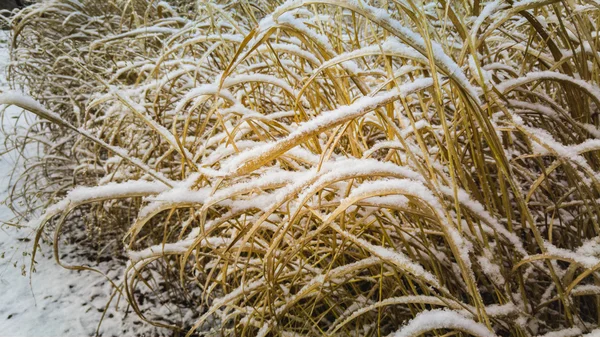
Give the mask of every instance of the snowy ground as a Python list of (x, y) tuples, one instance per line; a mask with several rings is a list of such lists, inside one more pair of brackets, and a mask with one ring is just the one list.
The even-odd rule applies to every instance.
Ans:
[[(37, 261), (36, 272), (31, 275), (22, 276), (22, 267), (29, 267), (31, 244), (33, 237), (32, 230), (27, 228), (16, 229), (10, 226), (0, 225), (0, 336), (6, 337), (27, 336), (85, 336), (94, 335), (112, 290), (102, 275), (96, 273), (71, 271), (60, 267), (54, 261), (50, 247), (44, 245)], [(161, 332), (140, 321), (126, 306), (124, 299), (120, 300), (119, 307), (115, 308), (116, 296), (103, 320), (99, 333), (104, 336), (115, 336), (164, 335)], [(0, 155), (0, 200), (5, 200), (10, 173), (15, 165), (19, 166), (14, 152)], [(0, 90), (5, 90), (4, 68), (8, 60), (5, 34), (0, 31), (0, 67), (1, 71)], [(119, 279), (122, 273), (122, 266), (114, 262), (107, 261), (98, 265), (90, 264), (107, 273), (112, 279)], [(20, 109), (11, 107), (6, 112), (2, 122), (4, 127), (9, 130), (14, 129), (15, 120), (21, 128), (25, 122), (21, 119), (10, 118), (21, 114)], [(11, 221), (13, 214), (6, 206), (0, 204), (0, 224)], [(67, 254), (76, 248), (64, 247)], [(4, 143), (3, 137), (0, 133), (0, 144)]]

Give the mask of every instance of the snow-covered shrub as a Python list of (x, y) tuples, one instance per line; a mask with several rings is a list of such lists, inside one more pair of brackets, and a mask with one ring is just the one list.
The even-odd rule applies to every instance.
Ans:
[(41, 116), (26, 142), (40, 141), (46, 156), (23, 176), (22, 197), (49, 203), (43, 214), (29, 222), (42, 232), (50, 221), (57, 245), (65, 219), (76, 209), (92, 215), (94, 228), (127, 228), (120, 234), (129, 257), (126, 282), (118, 287), (139, 314), (134, 290), (148, 286), (146, 274), (159, 275), (175, 289), (165, 301), (181, 301), (200, 316), (181, 325), (189, 335), (217, 329), (226, 335), (307, 335), (406, 336), (453, 331), (479, 336), (532, 336), (553, 332), (565, 337), (590, 333), (600, 322), (599, 169), (600, 165), (598, 5), (584, 1), (375, 1), (309, 0), (280, 3), (243, 1), (215, 2), (99, 1), (50, 0), (24, 10), (13, 20), (14, 42), (11, 75), (15, 85), (28, 89), (32, 98), (13, 93), (0, 94), (0, 103), (18, 105)]

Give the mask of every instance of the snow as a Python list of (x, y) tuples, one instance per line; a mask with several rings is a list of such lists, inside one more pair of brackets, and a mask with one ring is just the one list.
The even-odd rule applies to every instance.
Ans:
[(251, 282), (247, 284), (243, 284), (226, 295), (220, 298), (214, 300), (212, 305), (210, 309), (196, 322), (195, 327), (199, 327), (216, 311), (221, 307), (242, 296), (248, 293), (265, 285), (266, 280), (262, 278)]
[(114, 40), (124, 38), (130, 36), (134, 36), (139, 35), (146, 36), (149, 34), (170, 34), (178, 32), (178, 30), (172, 28), (164, 27), (153, 26), (151, 27), (144, 27), (137, 29), (132, 30), (118, 35), (111, 36), (107, 38), (100, 40), (94, 42), (91, 46), (92, 49), (94, 49), (94, 46), (108, 42)]
[(499, 91), (505, 94), (517, 87), (534, 81), (545, 80), (549, 80), (563, 82), (567, 82), (575, 85), (586, 91), (596, 102), (600, 102), (600, 88), (589, 83), (583, 80), (579, 79), (563, 74), (552, 71), (539, 71), (537, 72), (529, 72), (525, 76), (503, 82), (496, 86)]
[[(326, 222), (330, 227), (336, 231), (343, 237), (355, 243), (359, 246), (385, 261), (426, 281), (435, 287), (439, 287), (440, 283), (434, 275), (427, 271), (420, 265), (414, 262), (400, 251), (396, 251), (385, 247), (374, 245), (345, 231), (333, 221), (339, 214), (341, 209), (342, 211), (350, 205), (342, 201), (340, 207), (330, 215)], [(374, 190), (380, 195), (396, 193), (398, 189), (405, 190), (410, 194), (419, 194), (420, 191), (424, 193), (425, 188), (419, 183), (406, 179), (402, 180), (397, 180), (392, 183), (389, 181), (379, 181), (365, 184), (354, 191), (348, 199), (356, 198), (357, 195), (364, 193), (368, 196), (373, 196)]]
[(461, 307), (451, 301), (443, 301), (435, 296), (415, 295), (408, 295), (406, 296), (388, 298), (361, 308), (355, 308), (354, 306), (346, 310), (346, 312), (336, 321), (340, 324), (335, 325), (328, 332), (332, 334), (339, 330), (343, 325), (367, 312), (378, 308), (383, 307), (401, 304), (425, 304), (441, 306), (449, 305), (453, 307)]
[(285, 152), (295, 146), (297, 142), (308, 136), (316, 134), (322, 131), (361, 116), (382, 105), (389, 103), (432, 85), (432, 78), (420, 78), (412, 82), (401, 85), (399, 88), (372, 96), (365, 96), (358, 99), (353, 103), (322, 114), (308, 121), (303, 123), (293, 132), (286, 137), (276, 142), (268, 143), (243, 152), (223, 164), (223, 168), (230, 173), (235, 173), (239, 174), (249, 167), (253, 161), (262, 160), (266, 157), (271, 156), (275, 153)]
[(493, 317), (503, 316), (507, 316), (512, 314), (516, 312), (517, 308), (516, 307), (513, 303), (510, 302), (502, 305), (495, 304), (495, 305), (486, 306), (485, 310), (487, 314)]
[(475, 21), (472, 26), (471, 33), (472, 39), (476, 41), (477, 32), (479, 28), (486, 18), (494, 14), (497, 10), (501, 8), (503, 4), (500, 0), (496, 0), (491, 2), (487, 3)]
[[(482, 268), (482, 272), (487, 276), (495, 283), (498, 285), (504, 285), (506, 281), (501, 273), (499, 266), (495, 264), (490, 261), (489, 256), (479, 256), (478, 259), (479, 264)], [(485, 255), (491, 255), (490, 253)]]
[(437, 309), (439, 310), (424, 311), (420, 313), (405, 326), (396, 332), (390, 335), (390, 337), (404, 337), (417, 336), (435, 329), (454, 329), (463, 331), (479, 337), (496, 337), (496, 335), (490, 331), (482, 324), (465, 317), (454, 311)]
[[(391, 30), (393, 34), (404, 40), (408, 44), (416, 48), (425, 55), (428, 48), (423, 37), (406, 27), (401, 25), (399, 21), (392, 18), (386, 10), (380, 8), (376, 8), (361, 2), (353, 0), (354, 1), (347, 1), (346, 7), (354, 9), (358, 12), (363, 12), (368, 18), (385, 26)], [(469, 82), (464, 73), (451, 57), (445, 53), (441, 45), (434, 41), (430, 41), (432, 54), (437, 66), (441, 68), (447, 75), (451, 77), (468, 92), (471, 97), (480, 105), (481, 103), (474, 87)]]
[[(75, 271), (62, 268), (54, 260), (50, 247), (42, 243), (36, 258), (37, 263), (33, 274), (28, 274), (34, 230), (29, 227), (17, 228), (0, 224), (0, 254), (4, 254), (0, 261), (0, 335), (9, 337), (30, 336), (42, 337), (95, 335), (106, 304), (114, 290), (101, 274), (87, 271)], [(120, 299), (119, 308), (115, 308), (116, 300), (112, 302), (106, 313), (99, 331), (102, 335), (110, 336), (115, 335), (131, 336), (145, 333), (163, 336), (166, 332), (143, 323), (131, 310), (127, 314), (124, 299)], [(9, 152), (0, 156), (0, 201), (5, 199), (12, 169), (21, 165), (15, 153)], [(40, 108), (39, 104), (16, 92), (6, 93), (7, 85), (2, 74), (0, 78), (0, 88), (2, 99), (20, 103), (27, 107)], [(27, 125), (26, 118), (15, 119), (23, 111), (14, 105), (6, 109), (2, 123), (4, 128), (9, 130), (16, 125), (21, 128)], [(102, 262), (94, 267), (117, 280), (122, 271), (112, 262)], [(0, 44), (0, 70), (3, 74), (9, 57), (6, 42)], [(0, 223), (11, 222), (14, 216), (9, 208), (2, 203), (0, 207)], [(60, 252), (70, 256), (77, 256), (76, 248), (63, 245)], [(82, 189), (71, 195), (76, 196), (86, 190)], [(82, 260), (74, 263), (87, 263)], [(33, 117), (28, 115), (29, 121)]]
[[(579, 164), (575, 170), (594, 171), (588, 152), (600, 150), (600, 139), (577, 140), (564, 145), (553, 133), (535, 127), (529, 118), (553, 119), (553, 123), (570, 116), (558, 104), (552, 104), (551, 87), (534, 101), (518, 101), (519, 93), (509, 93), (521, 86), (542, 80), (558, 81), (587, 92), (600, 104), (600, 89), (590, 82), (551, 71), (529, 72), (526, 76), (507, 80), (506, 75), (517, 77), (519, 62), (487, 63), (489, 58), (466, 44), (478, 42), (479, 31), (494, 27), (508, 5), (499, 0), (486, 1), (479, 16), (463, 18), (472, 42), (448, 35), (444, 45), (427, 39), (427, 29), (437, 30), (438, 21), (403, 26), (397, 15), (356, 0), (325, 1), (341, 7), (340, 16), (358, 14), (378, 27), (361, 47), (345, 47), (339, 43), (364, 37), (351, 37), (351, 31), (340, 33), (339, 40), (316, 28), (336, 23), (333, 19), (308, 11), (315, 0), (290, 0), (262, 20), (247, 42), (243, 35), (219, 33), (237, 25), (215, 22), (219, 34), (196, 36), (196, 24), (181, 29), (160, 27), (142, 28), (96, 41), (100, 43), (124, 37), (165, 36), (161, 59), (135, 58), (116, 64), (111, 75), (116, 84), (124, 73), (145, 73), (139, 76), (157, 77), (126, 90), (117, 84), (90, 105), (97, 106), (115, 100), (99, 122), (134, 114), (171, 146), (164, 153), (145, 153), (144, 161), (130, 155), (139, 152), (110, 145), (114, 142), (101, 140), (92, 122), (79, 129), (21, 92), (0, 92), (0, 103), (13, 104), (7, 115), (20, 114), (19, 107), (67, 127), (115, 153), (117, 156), (105, 160), (106, 173), (124, 159), (149, 174), (129, 181), (119, 170), (119, 184), (103, 178), (98, 187), (78, 187), (22, 228), (2, 227), (0, 249), (12, 254), (0, 260), (0, 330), (12, 335), (92, 335), (112, 290), (101, 273), (116, 281), (164, 254), (194, 254), (192, 247), (230, 250), (239, 256), (223, 268), (220, 260), (207, 262), (206, 270), (221, 268), (225, 279), (245, 267), (242, 281), (206, 295), (211, 306), (197, 322), (199, 326), (214, 316), (235, 317), (235, 323), (258, 328), (258, 336), (283, 332), (271, 331), (285, 312), (353, 273), (381, 264), (382, 269), (405, 272), (433, 292), (414, 290), (419, 296), (357, 298), (331, 326), (334, 330), (360, 314), (387, 306), (446, 307), (420, 313), (391, 336), (415, 336), (439, 329), (460, 330), (472, 335), (490, 337), (496, 335), (476, 319), (478, 309), (493, 319), (494, 328), (513, 320), (530, 335), (541, 333), (536, 325), (537, 298), (530, 302), (513, 293), (510, 265), (497, 254), (515, 254), (514, 262), (535, 258), (525, 269), (522, 279), (527, 284), (549, 268), (544, 268), (541, 257), (556, 265), (559, 278), (580, 270), (567, 270), (553, 260), (566, 260), (591, 270), (600, 264), (600, 244), (597, 238), (585, 241), (579, 249), (543, 240), (538, 254), (534, 244), (525, 248), (521, 236), (526, 224), (533, 229), (542, 222), (543, 209), (567, 213), (566, 207), (581, 206), (589, 200), (577, 200), (576, 192), (553, 206), (537, 194), (513, 213), (496, 208), (496, 184), (484, 189), (479, 170), (489, 164), (493, 175), (503, 154), (490, 151), (490, 139), (482, 143), (481, 165), (450, 166), (447, 142), (456, 140), (460, 158), (473, 159), (472, 151), (461, 147), (473, 141), (471, 131), (488, 131), (475, 120), (456, 118), (480, 103), (481, 87), (495, 86), (508, 100), (496, 100), (509, 106), (498, 110), (494, 99), (480, 108), (493, 113), (490, 123), (508, 156), (537, 156), (540, 162), (554, 160), (550, 155)], [(191, 208), (192, 217), (176, 228), (184, 239), (132, 246), (127, 267), (109, 261), (96, 264), (77, 254), (76, 246), (60, 244), (67, 264), (88, 264), (102, 273), (76, 272), (60, 268), (52, 261), (52, 255), (45, 244), (39, 250), (37, 272), (28, 278), (21, 276), (20, 266), (27, 266), (32, 231), (48, 219), (81, 204), (105, 199), (144, 197), (126, 238), (132, 240), (161, 211), (175, 208)], [(298, 252), (297, 242), (307, 242), (327, 232), (334, 242), (348, 243), (368, 257), (348, 264), (322, 269), (321, 265), (298, 266), (309, 273), (280, 284), (284, 294), (265, 309), (242, 306), (274, 282), (264, 271), (271, 268), (270, 262), (291, 251)], [(347, 95), (313, 102), (309, 87), (301, 83), (329, 83), (318, 76), (320, 71), (340, 64), (353, 77)], [(101, 330), (104, 335), (165, 334), (146, 325), (136, 326), (136, 315), (112, 304)], [(178, 125), (209, 101), (216, 108), (206, 117), (207, 139), (184, 132), (178, 135)], [(156, 90), (173, 90), (164, 118), (173, 118), (172, 131), (152, 115), (158, 105), (148, 100)], [(211, 54), (222, 45), (237, 51), (226, 71), (205, 69)], [(345, 212), (364, 220), (365, 228), (377, 221), (391, 240), (380, 240), (360, 227), (338, 221)], [(485, 40), (494, 48), (535, 54), (537, 43), (502, 43), (497, 35)], [(509, 163), (507, 174), (515, 167), (518, 178), (509, 177), (513, 194), (525, 193), (534, 176)], [(169, 173), (176, 182), (159, 173), (168, 171), (162, 163), (178, 153), (187, 160), (180, 175)], [(351, 142), (357, 151), (338, 151), (348, 129), (365, 141)], [(600, 291), (599, 285), (581, 284), (568, 295), (594, 295)], [(410, 60), (383, 67), (381, 53)], [(414, 94), (437, 83), (436, 76), (447, 75), (441, 79), (443, 91)], [(578, 328), (556, 331), (546, 337), (583, 335)], [(572, 122), (599, 139), (600, 130), (592, 124)], [(200, 60), (186, 51), (206, 42), (206, 51)], [(513, 6), (526, 10), (547, 1), (525, 0)], [(0, 168), (7, 170), (15, 166), (11, 154), (1, 157)], [(455, 301), (447, 298), (449, 283), (452, 289), (468, 288)], [(554, 298), (557, 289), (547, 284), (541, 302)], [(8, 208), (0, 206), (0, 220), (11, 221)], [(245, 227), (224, 225), (243, 215)], [(387, 117), (390, 129), (370, 131)], [(257, 136), (261, 127), (277, 129), (266, 137)], [(436, 4), (425, 5), (432, 16), (441, 10)], [(425, 212), (423, 221), (414, 226), (412, 217)], [(559, 214), (562, 226), (575, 216)], [(556, 24), (555, 17), (540, 21), (543, 26)], [(265, 259), (252, 257), (244, 252), (262, 254), (265, 246)], [(273, 237), (254, 234), (263, 229), (274, 233)], [(480, 288), (485, 302), (480, 302), (473, 290)], [(286, 37), (297, 31), (308, 40)], [(540, 61), (552, 60), (550, 54), (538, 54)], [(294, 233), (297, 224), (307, 228), (305, 233)], [(518, 131), (534, 144), (510, 134)], [(406, 247), (398, 244), (397, 237), (410, 241)], [(589, 44), (580, 48), (587, 53), (594, 52)], [(0, 186), (7, 187), (6, 177), (0, 177)], [(487, 296), (496, 285), (497, 297)], [(428, 245), (426, 235), (438, 236)], [(484, 303), (485, 308), (473, 308), (474, 303)], [(144, 153), (149, 140), (138, 148)]]
[(224, 80), (223, 85), (225, 88), (239, 84), (249, 82), (259, 82), (268, 83), (279, 87), (283, 89), (287, 92), (294, 97), (297, 95), (293, 88), (289, 86), (289, 84), (277, 77), (271, 75), (261, 74), (244, 74), (240, 75), (237, 75), (233, 77), (230, 77)]
[(363, 269), (369, 266), (377, 264), (380, 261), (375, 257), (371, 257), (338, 267), (329, 271), (328, 273), (315, 276), (295, 294), (286, 301), (285, 305), (278, 309), (277, 313), (282, 314), (290, 306), (312, 292), (315, 288), (319, 288), (328, 281), (334, 282), (334, 280), (354, 271)]
[(584, 334), (583, 337), (600, 337), (600, 329), (596, 329), (587, 334)]
[[(317, 56), (310, 52), (303, 49), (297, 45), (288, 43), (272, 43), (271, 46), (274, 50), (278, 51), (296, 55), (305, 59), (314, 65), (318, 65), (322, 62), (317, 58)], [(260, 46), (257, 50), (262, 51), (266, 51), (268, 47), (264, 46)]]
[(560, 157), (570, 160), (588, 171), (592, 172), (594, 170), (588, 165), (587, 160), (579, 154), (581, 153), (592, 150), (598, 147), (598, 140), (589, 140), (580, 144), (571, 146), (565, 145), (557, 140), (547, 131), (540, 128), (531, 127), (526, 125), (520, 116), (513, 114), (512, 119), (517, 126), (529, 134), (530, 138), (534, 141), (534, 149), (536, 154), (543, 155), (549, 154), (549, 150)]
[(175, 113), (181, 112), (186, 105), (192, 100), (197, 98), (201, 96), (218, 94), (219, 96), (228, 100), (233, 103), (237, 102), (236, 101), (232, 94), (228, 90), (221, 88), (215, 84), (204, 84), (199, 86), (188, 92), (184, 98), (180, 101), (175, 109)]
[[(6, 91), (0, 95), (0, 105), (6, 105), (19, 107), (34, 113), (39, 116), (54, 123), (73, 130), (96, 143), (110, 150), (119, 156), (135, 165), (162, 182), (167, 186), (171, 186), (172, 182), (160, 173), (152, 169), (140, 160), (128, 155), (125, 149), (111, 145), (96, 137), (83, 128), (78, 128), (64, 120), (57, 114), (47, 109), (32, 98), (22, 93), (11, 91)], [(170, 132), (160, 125), (148, 119), (144, 119), (152, 125), (156, 125), (158, 131), (163, 130), (172, 138), (174, 138)], [(189, 158), (192, 155), (186, 152)], [(179, 149), (178, 145), (173, 147)], [(171, 141), (175, 144), (175, 139)], [(130, 104), (136, 104), (132, 102)]]
[(382, 53), (413, 59), (426, 64), (428, 62), (427, 58), (420, 54), (415, 49), (400, 42), (397, 39), (389, 37), (383, 44), (369, 46), (349, 52), (340, 54), (324, 63), (320, 68), (321, 69), (327, 68), (339, 63), (352, 59)]
[(549, 254), (568, 260), (572, 260), (578, 263), (587, 268), (593, 268), (600, 263), (600, 259), (593, 256), (583, 254), (580, 252), (575, 252), (565, 249), (559, 248), (555, 246), (548, 242), (544, 242), (544, 246)]
[[(480, 203), (470, 198), (467, 192), (462, 189), (458, 189), (458, 193), (456, 195), (460, 204), (464, 206), (479, 217), (480, 219), (484, 221), (496, 231), (501, 234), (507, 239), (509, 240), (515, 249), (525, 256), (528, 255), (522, 243), (517, 236), (509, 231), (485, 210), (484, 206)], [(439, 190), (448, 197), (454, 197), (454, 191), (448, 187), (444, 186), (439, 186)]]
[(566, 337), (579, 336), (583, 335), (581, 329), (574, 327), (575, 328), (562, 329), (564, 330), (550, 332), (546, 334), (538, 336), (536, 337)]
[(332, 46), (326, 37), (322, 35), (317, 33), (313, 30), (309, 29), (302, 20), (296, 18), (290, 13), (284, 13), (277, 18), (277, 23), (287, 25), (301, 32), (308, 37), (317, 43), (331, 54), (335, 54), (334, 50)]

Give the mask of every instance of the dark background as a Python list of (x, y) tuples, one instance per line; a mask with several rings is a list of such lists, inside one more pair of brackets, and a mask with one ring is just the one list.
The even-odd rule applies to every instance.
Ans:
[(22, 7), (25, 3), (25, 1), (21, 0), (0, 0), (0, 10), (11, 10), (15, 8)]

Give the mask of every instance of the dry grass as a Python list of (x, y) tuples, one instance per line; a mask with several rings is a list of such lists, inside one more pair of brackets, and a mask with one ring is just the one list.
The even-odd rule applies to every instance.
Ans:
[(585, 1), (453, 2), (382, 1), (374, 3), (334, 0), (291, 1), (278, 7), (270, 2), (199, 3), (195, 6), (146, 0), (91, 1), (52, 0), (21, 11), (14, 20), (11, 78), (15, 86), (22, 86), (46, 108), (4, 97), (4, 102), (22, 105), (45, 119), (31, 127), (31, 137), (16, 142), (40, 142), (46, 154), (25, 173), (13, 196), (14, 201), (57, 203), (32, 224), (53, 224), (56, 252), (63, 223), (72, 211), (82, 209), (94, 219), (89, 229), (120, 236), (130, 255), (126, 283), (117, 287), (137, 311), (135, 288), (154, 287), (156, 274), (170, 285), (169, 299), (201, 314), (196, 321), (177, 327), (191, 335), (213, 328), (227, 335), (331, 335), (382, 336), (398, 331), (398, 336), (449, 333), (480, 335), (531, 336), (558, 330), (565, 337), (589, 332), (600, 324), (599, 168), (600, 164), (598, 3)]

